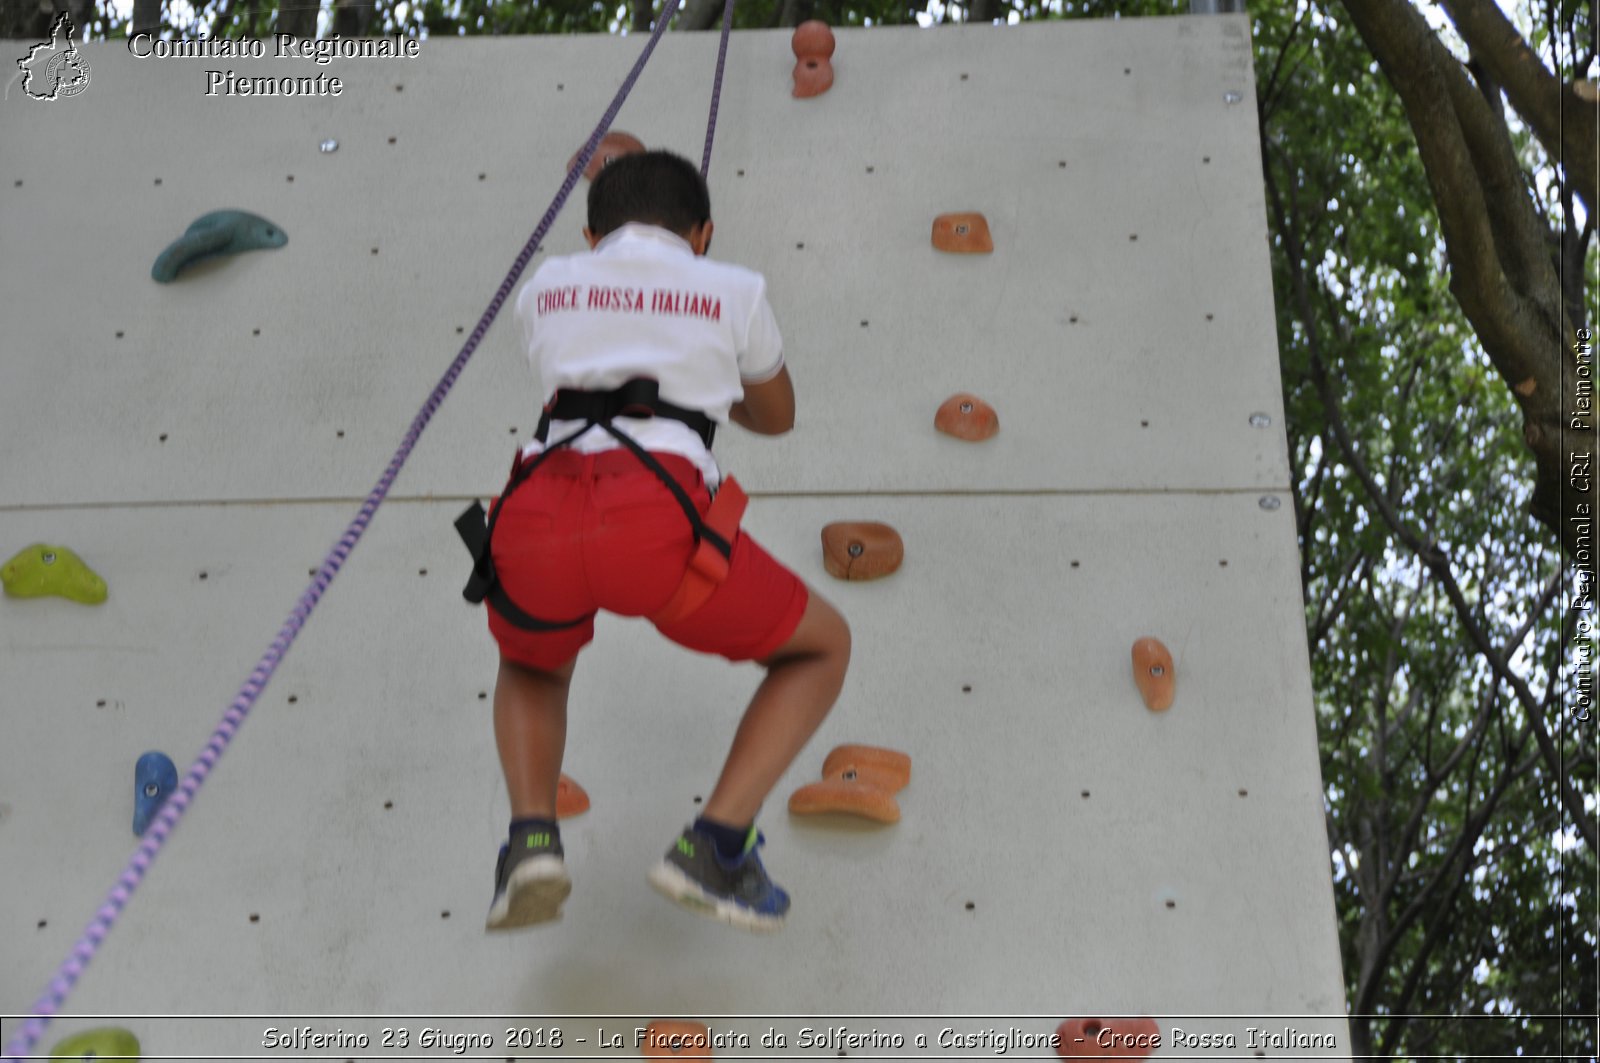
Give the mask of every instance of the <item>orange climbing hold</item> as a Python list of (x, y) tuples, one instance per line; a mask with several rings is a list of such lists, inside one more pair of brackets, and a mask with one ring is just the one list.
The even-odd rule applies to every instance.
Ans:
[(1058, 1043), (1057, 1052), (1062, 1058), (1104, 1058), (1133, 1059), (1146, 1058), (1163, 1043), (1160, 1028), (1154, 1020), (1142, 1016), (1121, 1018), (1078, 1018), (1064, 1021), (1057, 1028)]
[(792, 814), (807, 815), (830, 813), (852, 814), (883, 823), (894, 823), (900, 820), (900, 809), (892, 793), (878, 785), (858, 779), (831, 778), (802, 786), (791, 795), (787, 806)]
[(932, 242), (936, 249), (952, 253), (988, 253), (993, 251), (993, 243), (985, 215), (978, 212), (941, 214), (933, 221)]
[(644, 1059), (709, 1059), (713, 1057), (709, 1028), (702, 1023), (680, 1020), (657, 1019), (646, 1025), (640, 1046)]
[(857, 780), (880, 788), (895, 794), (909, 785), (911, 775), (911, 757), (905, 753), (881, 747), (853, 744), (836, 746), (826, 757), (822, 773), (824, 778), (851, 781)]
[(992, 438), (998, 431), (998, 415), (992, 406), (973, 395), (966, 393), (958, 393), (945, 401), (936, 412), (934, 423), (937, 430), (963, 440), (977, 442)]
[(797, 98), (808, 98), (823, 94), (833, 85), (834, 77), (831, 62), (825, 58), (805, 57), (798, 60), (793, 73), (794, 83), (792, 95)]
[(564, 819), (581, 814), (590, 808), (590, 798), (582, 786), (563, 773), (558, 779), (557, 810), (557, 819)]
[(836, 43), (833, 32), (827, 23), (820, 20), (812, 19), (799, 24), (793, 33), (791, 45), (797, 59), (815, 58), (822, 60), (830, 60), (835, 51)]
[(854, 581), (869, 580), (889, 575), (899, 568), (904, 556), (903, 542), (897, 532), (887, 524), (871, 522), (836, 522), (825, 526), (821, 533), (826, 570), (836, 578)]
[[(627, 154), (643, 152), (647, 150), (642, 141), (628, 133), (619, 131), (612, 131), (603, 135), (584, 172), (584, 178), (591, 180), (607, 165), (616, 158)], [(568, 160), (567, 168), (569, 172), (576, 163), (582, 148)]]
[(1154, 711), (1164, 711), (1172, 705), (1175, 692), (1175, 676), (1172, 658), (1167, 648), (1157, 639), (1145, 637), (1136, 640), (1132, 648), (1132, 661), (1133, 677), (1148, 708)]

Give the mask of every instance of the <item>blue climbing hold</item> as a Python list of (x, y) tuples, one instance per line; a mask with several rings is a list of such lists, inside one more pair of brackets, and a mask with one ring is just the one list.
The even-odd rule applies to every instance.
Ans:
[(142, 755), (136, 763), (133, 829), (136, 836), (142, 836), (159, 813), (166, 800), (177, 789), (178, 777), (175, 765), (169, 757), (159, 751), (151, 751)]
[(277, 248), (287, 244), (287, 236), (282, 229), (265, 218), (241, 210), (221, 210), (204, 214), (191, 223), (184, 235), (167, 247), (156, 260), (151, 269), (151, 277), (158, 282), (172, 282), (182, 270), (193, 263), (208, 258), (251, 250)]

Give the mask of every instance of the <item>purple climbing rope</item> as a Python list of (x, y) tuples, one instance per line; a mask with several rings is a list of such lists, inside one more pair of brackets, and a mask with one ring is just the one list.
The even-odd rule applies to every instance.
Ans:
[(735, 0), (726, 0), (724, 11), (704, 148), (701, 171), (703, 178), (709, 178), (709, 168), (722, 88), (726, 57), (732, 24), (732, 19)]
[[(668, 0), (644, 48), (570, 169), (559, 190), (466, 341), (421, 408), (385, 470), (341, 538), (336, 543), (224, 715), (207, 743), (159, 814), (86, 929), (0, 1057), (0, 1063), (19, 1063), (35, 1048), (51, 1018), (58, 1013), (206, 779), (227, 748), (321, 598), (364, 533), (421, 436), (498, 315), (615, 118), (681, 1)], [(708, 129), (704, 166), (708, 166), (733, 0), (728, 1)]]

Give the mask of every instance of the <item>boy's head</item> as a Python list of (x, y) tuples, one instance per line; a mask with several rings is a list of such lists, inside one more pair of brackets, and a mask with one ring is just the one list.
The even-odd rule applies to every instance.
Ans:
[(593, 180), (588, 191), (588, 224), (584, 233), (591, 247), (624, 224), (635, 222), (662, 227), (686, 239), (698, 254), (704, 254), (709, 246), (712, 225), (708, 189), (698, 170), (687, 160), (671, 152), (659, 150), (626, 154), (613, 159)]

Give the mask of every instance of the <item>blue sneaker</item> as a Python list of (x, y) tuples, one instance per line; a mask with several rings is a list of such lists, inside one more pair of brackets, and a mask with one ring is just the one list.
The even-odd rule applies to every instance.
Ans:
[(559, 838), (548, 832), (519, 831), (500, 849), (495, 878), (495, 894), (486, 922), (486, 930), (510, 930), (555, 920), (561, 916), (560, 905), (571, 892), (571, 881), (564, 866), (563, 851)]
[(667, 897), (689, 909), (746, 930), (764, 932), (780, 930), (791, 902), (787, 893), (771, 881), (756, 851), (765, 840), (753, 827), (743, 855), (730, 863), (719, 856), (711, 839), (687, 827), (648, 877), (652, 886)]

